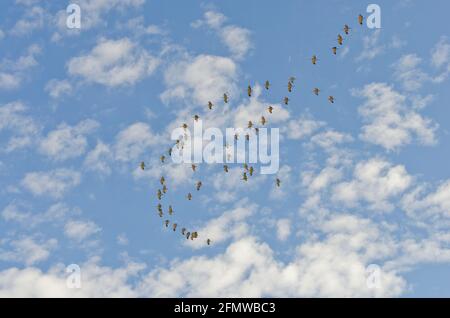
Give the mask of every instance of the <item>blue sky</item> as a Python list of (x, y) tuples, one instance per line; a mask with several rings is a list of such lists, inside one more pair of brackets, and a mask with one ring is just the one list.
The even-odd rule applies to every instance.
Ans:
[[(367, 15), (364, 1), (254, 1), (201, 2), (133, 0), (78, 0), (81, 10), (81, 30), (67, 29), (65, 10), (70, 1), (8, 0), (0, 3), (0, 296), (22, 296), (229, 297), (281, 296), (286, 297), (370, 297), (449, 296), (450, 191), (448, 117), (450, 49), (446, 20), (450, 5), (445, 1), (376, 1), (381, 9), (381, 30), (357, 25), (357, 14)], [(229, 175), (224, 173), (220, 164), (201, 164), (194, 174), (189, 165), (160, 164), (157, 158), (169, 148), (171, 131), (198, 113), (207, 127), (244, 127), (249, 119), (256, 123), (269, 104), (276, 108), (268, 118), (268, 126), (280, 129), (280, 171), (275, 175), (254, 175), (247, 184), (241, 180), (242, 166), (232, 164)], [(171, 203), (175, 211), (173, 218), (182, 227), (200, 232), (198, 240), (188, 241), (179, 233), (165, 228), (156, 211), (156, 192), (161, 174), (167, 179), (169, 190), (162, 200), (164, 212)], [(81, 267), (82, 288), (67, 289), (65, 266), (76, 263)], [(377, 264), (380, 279), (376, 289), (367, 287), (367, 265)], [(352, 28), (335, 56), (330, 52), (345, 23)], [(286, 87), (289, 76), (296, 76), (294, 91), (289, 94)], [(255, 92), (250, 100), (246, 95), (246, 86), (251, 84)], [(221, 103), (223, 92), (230, 93), (229, 105)], [(313, 53), (320, 58), (316, 66), (309, 61)], [(202, 190), (195, 192), (195, 182), (203, 180)], [(290, 96), (289, 106), (282, 106), (282, 97)], [(272, 84), (268, 92), (262, 88), (266, 79)], [(209, 99), (216, 104), (212, 112), (207, 109)], [(148, 163), (145, 172), (138, 168), (141, 161)], [(336, 98), (334, 105), (326, 101), (329, 94)], [(318, 97), (312, 93), (314, 86), (322, 90)], [(282, 180), (281, 188), (275, 186), (276, 176)], [(195, 194), (192, 201), (185, 200), (188, 192)], [(204, 244), (211, 237), (212, 246)]]

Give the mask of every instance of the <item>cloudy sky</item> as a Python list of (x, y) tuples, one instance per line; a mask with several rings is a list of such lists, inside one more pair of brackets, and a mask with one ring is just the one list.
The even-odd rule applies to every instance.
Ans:
[[(351, 1), (240, 1), (77, 0), (81, 8), (81, 29), (67, 29), (66, 1), (6, 0), (0, 6), (0, 296), (95, 296), (156, 297), (196, 296), (367, 297), (450, 296), (450, 169), (449, 102), (450, 46), (447, 21), (450, 4), (446, 1), (376, 1), (381, 8), (381, 30), (357, 25), (357, 14), (365, 15), (368, 3)], [(275, 175), (255, 175), (245, 184), (241, 179), (241, 165), (231, 165), (227, 175), (220, 164), (202, 164), (194, 174), (189, 165), (159, 164), (158, 159), (170, 146), (170, 132), (197, 113), (208, 127), (240, 127), (250, 120), (257, 121), (269, 104), (275, 106), (273, 115), (267, 116), (270, 127), (280, 128), (280, 171)], [(156, 192), (161, 174), (166, 177), (169, 190), (162, 203), (164, 211), (171, 203), (175, 212), (173, 218), (181, 226), (199, 231), (199, 238), (193, 242), (166, 228), (156, 212)], [(81, 267), (82, 287), (76, 290), (66, 287), (66, 268), (71, 263)], [(335, 56), (330, 52), (345, 23), (352, 28)], [(289, 76), (297, 77), (288, 107), (282, 104)], [(255, 88), (251, 100), (245, 94), (249, 83)], [(367, 281), (376, 268), (376, 288)], [(225, 91), (231, 96), (227, 106), (220, 100)], [(204, 183), (199, 193), (193, 188), (199, 179)], [(313, 53), (320, 58), (316, 66), (309, 61)], [(142, 159), (148, 164), (144, 172), (137, 167)], [(266, 79), (273, 84), (268, 92), (263, 87)], [(209, 99), (216, 105), (212, 112), (207, 109)], [(193, 201), (186, 201), (186, 193), (193, 191)], [(322, 89), (318, 97), (312, 93), (313, 87)], [(335, 97), (334, 105), (326, 101), (329, 94)], [(275, 186), (276, 176), (282, 180), (281, 188)], [(210, 247), (205, 244), (206, 237), (213, 239)]]

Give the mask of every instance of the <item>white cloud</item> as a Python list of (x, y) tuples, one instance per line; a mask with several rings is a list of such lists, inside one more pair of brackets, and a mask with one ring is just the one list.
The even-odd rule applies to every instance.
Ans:
[(278, 240), (283, 241), (287, 240), (291, 233), (291, 222), (293, 222), (289, 219), (285, 218), (283, 219), (279, 219), (276, 224), (276, 232)]
[(74, 76), (80, 76), (89, 82), (92, 82), (111, 87), (125, 85), (132, 85), (153, 73), (159, 64), (159, 59), (153, 56), (126, 37), (118, 40), (113, 40), (101, 39), (90, 53), (73, 58), (68, 63), (68, 73)]
[(50, 97), (57, 99), (63, 96), (63, 95), (67, 95), (71, 93), (73, 89), (72, 86), (69, 81), (65, 80), (61, 80), (53, 79), (48, 82), (47, 83), (45, 87), (45, 91), (49, 93)]
[(50, 206), (45, 212), (37, 213), (32, 211), (28, 206), (20, 204), (11, 203), (2, 210), (1, 214), (4, 220), (8, 222), (16, 222), (28, 228), (31, 228), (44, 223), (55, 223), (64, 220), (66, 216), (70, 213), (71, 209), (63, 203), (56, 203)]
[(221, 13), (214, 11), (206, 11), (204, 14), (204, 19), (193, 22), (191, 26), (195, 28), (205, 25), (214, 30), (218, 35), (223, 43), (229, 50), (234, 58), (239, 60), (245, 57), (245, 56), (253, 46), (250, 38), (251, 32), (247, 29), (234, 25), (224, 25), (228, 18)]
[(0, 259), (4, 261), (10, 261), (23, 263), (28, 266), (32, 265), (39, 262), (45, 261), (49, 257), (51, 250), (57, 246), (57, 239), (41, 240), (36, 241), (33, 237), (24, 237), (19, 239), (8, 242), (10, 247), (8, 250), (0, 249)]
[(77, 157), (85, 153), (88, 144), (86, 136), (98, 128), (99, 123), (91, 119), (86, 119), (74, 126), (70, 126), (65, 123), (60, 124), (55, 130), (49, 132), (47, 136), (40, 141), (39, 151), (45, 155), (57, 161), (63, 161), (68, 159)]
[(333, 148), (337, 145), (344, 143), (347, 143), (353, 141), (353, 138), (348, 134), (340, 132), (333, 130), (327, 130), (327, 131), (314, 135), (311, 139), (311, 143), (319, 146), (325, 149), (329, 150)]
[(215, 103), (222, 99), (222, 97), (225, 92), (229, 93), (231, 98), (235, 97), (237, 74), (237, 67), (233, 60), (223, 57), (208, 55), (199, 55), (194, 58), (184, 61), (180, 61), (170, 65), (165, 72), (164, 77), (167, 88), (160, 97), (166, 103), (173, 99), (178, 100), (190, 99), (197, 104), (206, 107), (209, 101)]
[(3, 59), (0, 64), (0, 89), (9, 90), (18, 88), (21, 84), (23, 80), (27, 75), (27, 71), (39, 64), (38, 63), (35, 57), (41, 53), (41, 47), (35, 44), (28, 46), (26, 54), (19, 57), (15, 60)]
[(12, 28), (10, 33), (15, 36), (22, 36), (27, 35), (38, 29), (42, 28), (44, 26), (46, 15), (46, 11), (42, 8), (37, 6), (33, 6), (35, 7), (25, 9), (25, 15), (19, 20), (16, 23)]
[(116, 160), (127, 162), (128, 161), (135, 161), (136, 164), (142, 160), (141, 156), (152, 146), (157, 144), (159, 139), (157, 135), (152, 132), (150, 128), (147, 124), (141, 122), (137, 122), (120, 131), (116, 137), (116, 141), (114, 147)]
[(91, 221), (70, 220), (66, 223), (64, 227), (64, 231), (65, 235), (71, 239), (75, 240), (80, 242), (101, 231), (101, 229), (98, 225)]
[(336, 185), (333, 190), (332, 199), (336, 201), (341, 202), (347, 206), (353, 206), (361, 201), (367, 202), (369, 209), (384, 211), (390, 211), (394, 208), (390, 200), (405, 191), (412, 184), (412, 178), (407, 172), (403, 165), (392, 166), (389, 162), (376, 158), (358, 163), (355, 167), (353, 175), (353, 180), (346, 182), (342, 182)]
[(383, 53), (385, 49), (385, 45), (382, 45), (378, 43), (381, 32), (381, 30), (377, 30), (373, 32), (372, 32), (368, 35), (363, 37), (363, 50), (360, 55), (356, 58), (356, 61), (371, 60)]
[(362, 132), (360, 138), (366, 141), (383, 147), (388, 150), (394, 150), (412, 142), (414, 137), (418, 139), (419, 143), (426, 145), (432, 145), (436, 143), (435, 136), (435, 131), (438, 127), (431, 120), (423, 117), (419, 113), (409, 109), (405, 104), (406, 97), (396, 91), (391, 87), (384, 83), (372, 83), (367, 85), (360, 91), (355, 93), (355, 95), (366, 98), (365, 103), (357, 109), (366, 123), (362, 128)]
[(110, 163), (113, 156), (109, 146), (105, 144), (99, 140), (95, 148), (88, 153), (84, 161), (84, 167), (88, 170), (107, 175), (111, 173)]
[(325, 123), (321, 121), (317, 121), (302, 116), (297, 119), (290, 120), (285, 130), (287, 134), (288, 138), (296, 140), (305, 138), (305, 137), (309, 136), (319, 129), (325, 125)]
[(448, 68), (450, 65), (450, 43), (448, 43), (448, 38), (444, 37), (441, 37), (440, 41), (436, 44), (431, 53), (432, 55), (431, 59), (432, 65), (438, 68), (445, 66)]
[(4, 147), (4, 151), (8, 152), (28, 146), (32, 144), (42, 128), (36, 123), (32, 117), (22, 114), (28, 109), (22, 102), (13, 102), (0, 106), (0, 131), (6, 131), (10, 132), (10, 137), (7, 143)]
[(46, 172), (33, 172), (27, 173), (21, 182), (22, 186), (32, 193), (33, 195), (40, 196), (49, 196), (55, 198), (60, 198), (68, 191), (79, 184), (81, 180), (81, 174), (76, 171), (68, 169), (56, 169)]

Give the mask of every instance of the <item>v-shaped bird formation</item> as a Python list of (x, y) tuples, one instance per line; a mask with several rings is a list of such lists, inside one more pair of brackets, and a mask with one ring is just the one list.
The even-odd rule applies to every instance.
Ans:
[[(157, 189), (156, 194), (158, 202), (156, 209), (159, 217), (163, 218), (165, 214), (161, 203), (168, 189), (165, 177), (161, 176), (159, 182), (161, 187)], [(168, 229), (171, 224), (171, 228), (175, 233), (179, 227), (177, 222), (173, 220), (176, 215), (172, 205), (168, 205), (167, 212), (169, 217), (163, 221), (163, 225)], [(247, 183), (254, 174), (254, 168), (246, 163), (243, 163), (241, 181)], [(185, 227), (181, 227), (180, 233), (188, 240), (194, 240), (199, 237), (199, 233), (195, 230), (190, 231)], [(269, 105), (266, 110), (266, 114), (261, 115), (259, 123), (264, 127), (268, 122), (275, 109)], [(342, 35), (338, 33), (337, 38), (337, 45), (331, 48), (331, 52), (334, 56), (338, 54), (339, 47), (343, 45), (344, 39)], [(170, 148), (167, 152), (169, 156), (172, 156), (173, 147), (183, 150), (184, 145), (181, 140), (176, 140), (175, 145)], [(288, 93), (292, 93), (294, 89), (295, 77), (291, 76), (288, 80), (287, 85), (287, 89)], [(254, 129), (257, 135), (260, 128), (249, 119), (247, 126), (248, 129)], [(199, 180), (193, 185), (198, 193), (202, 188), (203, 182)], [(319, 60), (316, 54), (310, 58), (312, 65), (317, 65)], [(343, 28), (344, 35), (349, 35), (351, 28), (346, 23)], [(247, 85), (247, 96), (252, 98), (253, 90), (251, 85)], [(226, 105), (229, 101), (230, 97), (228, 93), (223, 93), (223, 101)], [(321, 89), (314, 87), (311, 92), (318, 97), (320, 95)], [(212, 111), (215, 106), (211, 101), (207, 101), (207, 110)], [(280, 178), (276, 176), (275, 181), (275, 187), (281, 187), (282, 182)], [(290, 100), (288, 96), (284, 96), (282, 100), (284, 105), (289, 105)], [(359, 25), (363, 26), (364, 17), (360, 14), (357, 19)], [(272, 84), (267, 79), (264, 84), (265, 90), (269, 90)], [(327, 99), (330, 103), (335, 104), (335, 96), (329, 95)], [(190, 192), (185, 195), (187, 201), (193, 200), (193, 194)], [(145, 162), (141, 162), (139, 166), (141, 170), (145, 170), (147, 166)], [(160, 159), (161, 164), (165, 164), (166, 156), (161, 154)], [(205, 241), (206, 245), (211, 245), (212, 240), (206, 236)], [(192, 163), (191, 167), (194, 174), (197, 170), (198, 166)], [(229, 166), (225, 164), (223, 170), (225, 174), (229, 172)], [(201, 117), (195, 113), (192, 118), (196, 121)], [(184, 123), (180, 126), (184, 129), (188, 128), (188, 124)], [(235, 141), (239, 139), (239, 135), (237, 133), (234, 137)], [(249, 134), (245, 135), (246, 140), (249, 140)]]

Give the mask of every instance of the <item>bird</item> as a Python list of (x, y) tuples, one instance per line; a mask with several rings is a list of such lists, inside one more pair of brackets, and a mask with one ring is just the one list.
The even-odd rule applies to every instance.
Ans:
[(265, 89), (268, 90), (270, 86), (270, 83), (267, 79), (265, 82)]
[(165, 220), (165, 225), (167, 228), (170, 222), (169, 220)]
[(246, 163), (245, 164), (244, 162), (243, 167), (247, 172), (249, 169), (248, 164)]
[(343, 30), (347, 36), (349, 33), (350, 27), (346, 24), (345, 23)]
[(248, 179), (248, 177), (245, 171), (243, 174), (243, 176), (242, 180), (247, 181)]
[(196, 170), (196, 165), (194, 164), (192, 164), (191, 167), (194, 173)]
[(288, 81), (288, 86), (287, 84), (288, 90), (288, 92), (292, 92), (293, 84), (291, 81)]
[(194, 120), (197, 121), (198, 121), (199, 117), (198, 115), (194, 115)]
[(248, 121), (248, 128), (252, 128), (253, 124), (252, 121)]
[(280, 187), (281, 183), (281, 180), (278, 178), (276, 178), (276, 183), (277, 187)]
[(228, 103), (228, 96), (225, 92), (223, 96), (224, 103)]
[(165, 156), (163, 154), (160, 158), (160, 159), (163, 164), (165, 160)]
[(192, 240), (198, 237), (198, 231), (197, 233), (196, 231), (192, 233), (191, 236), (191, 240)]
[(311, 61), (313, 65), (316, 65), (317, 60), (318, 60), (316, 55), (314, 55), (311, 57)]
[(161, 190), (159, 189), (158, 188), (157, 194), (158, 200), (161, 200), (162, 194)]
[(207, 245), (210, 245), (211, 244), (211, 240), (208, 238), (206, 241)]
[(337, 48), (335, 45), (333, 48), (332, 46), (332, 51), (335, 56), (337, 53)]
[(249, 141), (250, 135), (247, 133), (245, 136), (246, 140)]
[(361, 25), (363, 25), (363, 21), (364, 17), (360, 14), (358, 16), (358, 23)]
[(318, 88), (314, 88), (313, 91), (313, 92), (317, 97), (319, 95), (320, 89)]
[(248, 85), (247, 90), (248, 97), (251, 97), (252, 93), (252, 89), (250, 85)]
[(192, 194), (190, 193), (188, 193), (187, 198), (188, 200), (192, 200)]
[(235, 133), (234, 138), (234, 140), (238, 140), (239, 136), (238, 133)]
[(250, 176), (252, 176), (254, 171), (254, 169), (251, 165), (249, 168), (249, 172)]
[(173, 155), (172, 154), (172, 148), (169, 148), (168, 151), (169, 156)]
[(187, 228), (182, 228), (181, 233), (183, 235), (185, 235), (186, 229)]
[(212, 110), (213, 106), (213, 103), (210, 101), (208, 101), (208, 106), (209, 110)]
[(328, 100), (331, 102), (329, 103), (334, 103), (334, 97), (330, 95), (328, 98)]
[(267, 108), (269, 113), (272, 114), (273, 110), (273, 108), (274, 107), (270, 106)]
[(162, 212), (162, 205), (159, 203), (158, 202), (157, 209), (159, 212)]
[(265, 125), (266, 121), (266, 120), (264, 116), (261, 116), (261, 124), (264, 125)]
[(175, 232), (177, 227), (177, 223), (173, 223), (172, 227), (174, 232)]
[(140, 165), (141, 170), (145, 170), (145, 163), (143, 162), (141, 162)]
[(172, 215), (174, 211), (173, 210), (172, 206), (170, 204), (168, 210), (169, 215)]
[(161, 176), (160, 180), (160, 184), (163, 185), (165, 184), (165, 180), (164, 176)]
[(196, 185), (196, 190), (199, 191), (202, 185), (202, 182), (200, 181), (198, 181)]
[(343, 38), (339, 33), (337, 39), (339, 45), (342, 45), (343, 43)]
[(289, 98), (288, 97), (284, 97), (284, 104), (287, 105), (288, 105), (289, 101)]
[(190, 235), (190, 232), (187, 232), (186, 235), (186, 239), (189, 239)]
[(163, 217), (163, 212), (162, 211), (158, 211), (160, 212), (158, 213), (161, 218)]
[(228, 171), (228, 166), (226, 165), (223, 166), (225, 172), (228, 173), (229, 169)]
[(288, 78), (290, 79), (288, 81), (292, 83), (293, 85), (296, 79), (296, 77), (292, 76)]
[(162, 191), (164, 194), (167, 193), (168, 188), (167, 187), (166, 185), (163, 185)]

